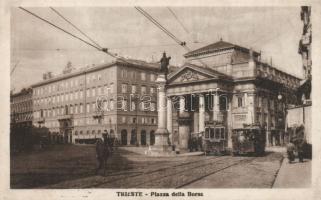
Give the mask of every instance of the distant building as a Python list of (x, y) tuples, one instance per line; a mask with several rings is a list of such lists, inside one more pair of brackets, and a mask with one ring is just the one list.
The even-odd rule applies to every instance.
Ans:
[(26, 88), (19, 91), (21, 92), (15, 93), (10, 95), (10, 109), (11, 121), (10, 125), (11, 129), (10, 131), (11, 135), (10, 142), (11, 140), (11, 145), (16, 147), (17, 148), (21, 148), (25, 143), (26, 139), (27, 141), (27, 137), (30, 137), (32, 129), (32, 116), (33, 111), (32, 94), (32, 89), (30, 88)]
[(39, 127), (46, 127), (49, 129), (51, 141), (62, 143), (83, 143), (92, 141), (96, 138), (101, 137), (105, 130), (112, 136), (118, 139), (121, 144), (126, 145), (142, 145), (153, 144), (154, 140), (154, 133), (157, 127), (156, 99), (157, 91), (155, 80), (159, 71), (159, 64), (151, 63), (130, 59), (117, 59), (115, 62), (76, 70), (72, 69), (71, 64), (68, 64), (62, 75), (51, 77), (32, 85), (33, 91), (33, 125)]
[(311, 49), (312, 37), (312, 26), (310, 17), (311, 15), (311, 7), (309, 6), (302, 6), (301, 9), (301, 19), (303, 22), (303, 31), (301, 40), (299, 42), (299, 47), (298, 51), (300, 55), (301, 53), (302, 58), (302, 62), (304, 74), (304, 80), (302, 80), (301, 84), (298, 90), (298, 96), (299, 96), (302, 103), (307, 104), (305, 103), (310, 104), (311, 98), (310, 96), (311, 92), (311, 85), (312, 73), (311, 75), (312, 67)]
[(171, 143), (175, 144), (181, 148), (188, 148), (188, 141), (192, 134), (198, 134), (203, 132), (207, 123), (214, 123), (222, 124), (225, 128), (214, 133), (214, 138), (226, 140), (226, 146), (231, 147), (232, 143), (231, 137), (233, 129), (242, 128), (248, 124), (260, 124), (262, 128), (267, 131), (267, 136), (266, 141), (268, 145), (273, 144), (281, 144), (285, 141), (286, 111), (286, 104), (297, 104), (295, 92), (300, 84), (300, 79), (294, 76), (284, 72), (279, 69), (261, 61), (259, 53), (243, 47), (223, 41), (222, 40), (217, 42), (185, 54), (186, 63), (177, 70), (169, 74), (166, 89), (166, 94), (168, 98), (167, 105), (174, 104), (167, 111), (167, 128), (170, 134)]
[(303, 126), (304, 128), (304, 136), (308, 143), (312, 143), (311, 137), (312, 139), (311, 127), (312, 123), (311, 116), (312, 112), (311, 111), (312, 105), (311, 94), (312, 84), (311, 86), (312, 76), (311, 72), (312, 68), (311, 50), (312, 38), (312, 31), (311, 27), (312, 27), (310, 18), (311, 14), (311, 7), (307, 6), (301, 6), (301, 19), (303, 23), (303, 30), (302, 37), (299, 42), (299, 53), (302, 57), (302, 61), (304, 76), (304, 80), (301, 81), (299, 86), (297, 90), (298, 101), (298, 105), (294, 107), (288, 109), (287, 114), (288, 112), (287, 125), (289, 129), (294, 130), (298, 127)]

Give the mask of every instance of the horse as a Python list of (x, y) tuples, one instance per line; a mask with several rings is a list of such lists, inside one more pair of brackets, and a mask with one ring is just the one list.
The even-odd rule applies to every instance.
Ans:
[(108, 158), (109, 157), (111, 156), (111, 151), (110, 147), (109, 142), (105, 140), (105, 143), (102, 139), (98, 139), (96, 143), (96, 157), (98, 161), (99, 164), (97, 170), (96, 168), (96, 173), (97, 175), (99, 171), (102, 167), (104, 170), (104, 176), (106, 172), (106, 166)]

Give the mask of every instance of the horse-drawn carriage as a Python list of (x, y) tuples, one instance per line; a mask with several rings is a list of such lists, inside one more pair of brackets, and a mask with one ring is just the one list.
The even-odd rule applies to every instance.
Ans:
[(259, 125), (255, 124), (251, 124), (247, 125), (245, 123), (243, 128), (234, 129), (233, 131), (232, 138), (232, 154), (234, 155), (249, 154), (253, 154), (257, 156), (262, 155), (263, 155), (265, 151), (266, 135), (266, 131)]

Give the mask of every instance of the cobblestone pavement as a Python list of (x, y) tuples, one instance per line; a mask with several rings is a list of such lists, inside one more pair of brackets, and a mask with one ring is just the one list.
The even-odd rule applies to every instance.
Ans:
[(268, 188), (272, 186), (276, 175), (279, 169), (282, 158), (282, 154), (278, 153), (269, 153), (263, 157), (200, 156), (176, 157), (163, 158), (147, 157), (141, 153), (137, 153), (137, 147), (125, 148), (119, 148), (109, 161), (107, 172), (105, 176), (101, 174), (97, 175), (94, 173), (96, 164), (95, 157), (94, 146), (58, 146), (51, 149), (33, 154), (19, 155), (12, 158), (11, 165), (12, 172), (11, 177), (11, 186), (14, 188), (33, 188), (37, 187), (46, 188), (180, 188), (184, 187), (201, 188), (261, 187)]

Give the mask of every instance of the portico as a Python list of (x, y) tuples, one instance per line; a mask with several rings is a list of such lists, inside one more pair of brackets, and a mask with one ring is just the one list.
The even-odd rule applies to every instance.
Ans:
[(231, 117), (229, 120), (229, 102), (231, 102), (232, 82), (231, 78), (214, 70), (202, 68), (191, 64), (187, 64), (179, 70), (169, 76), (166, 87), (167, 103), (167, 128), (170, 135), (169, 139), (170, 143), (181, 149), (187, 149), (189, 139), (194, 135), (202, 134), (204, 132), (206, 122), (213, 122), (225, 126), (228, 134), (226, 145), (231, 144), (231, 138), (229, 132), (229, 123), (231, 123)]

